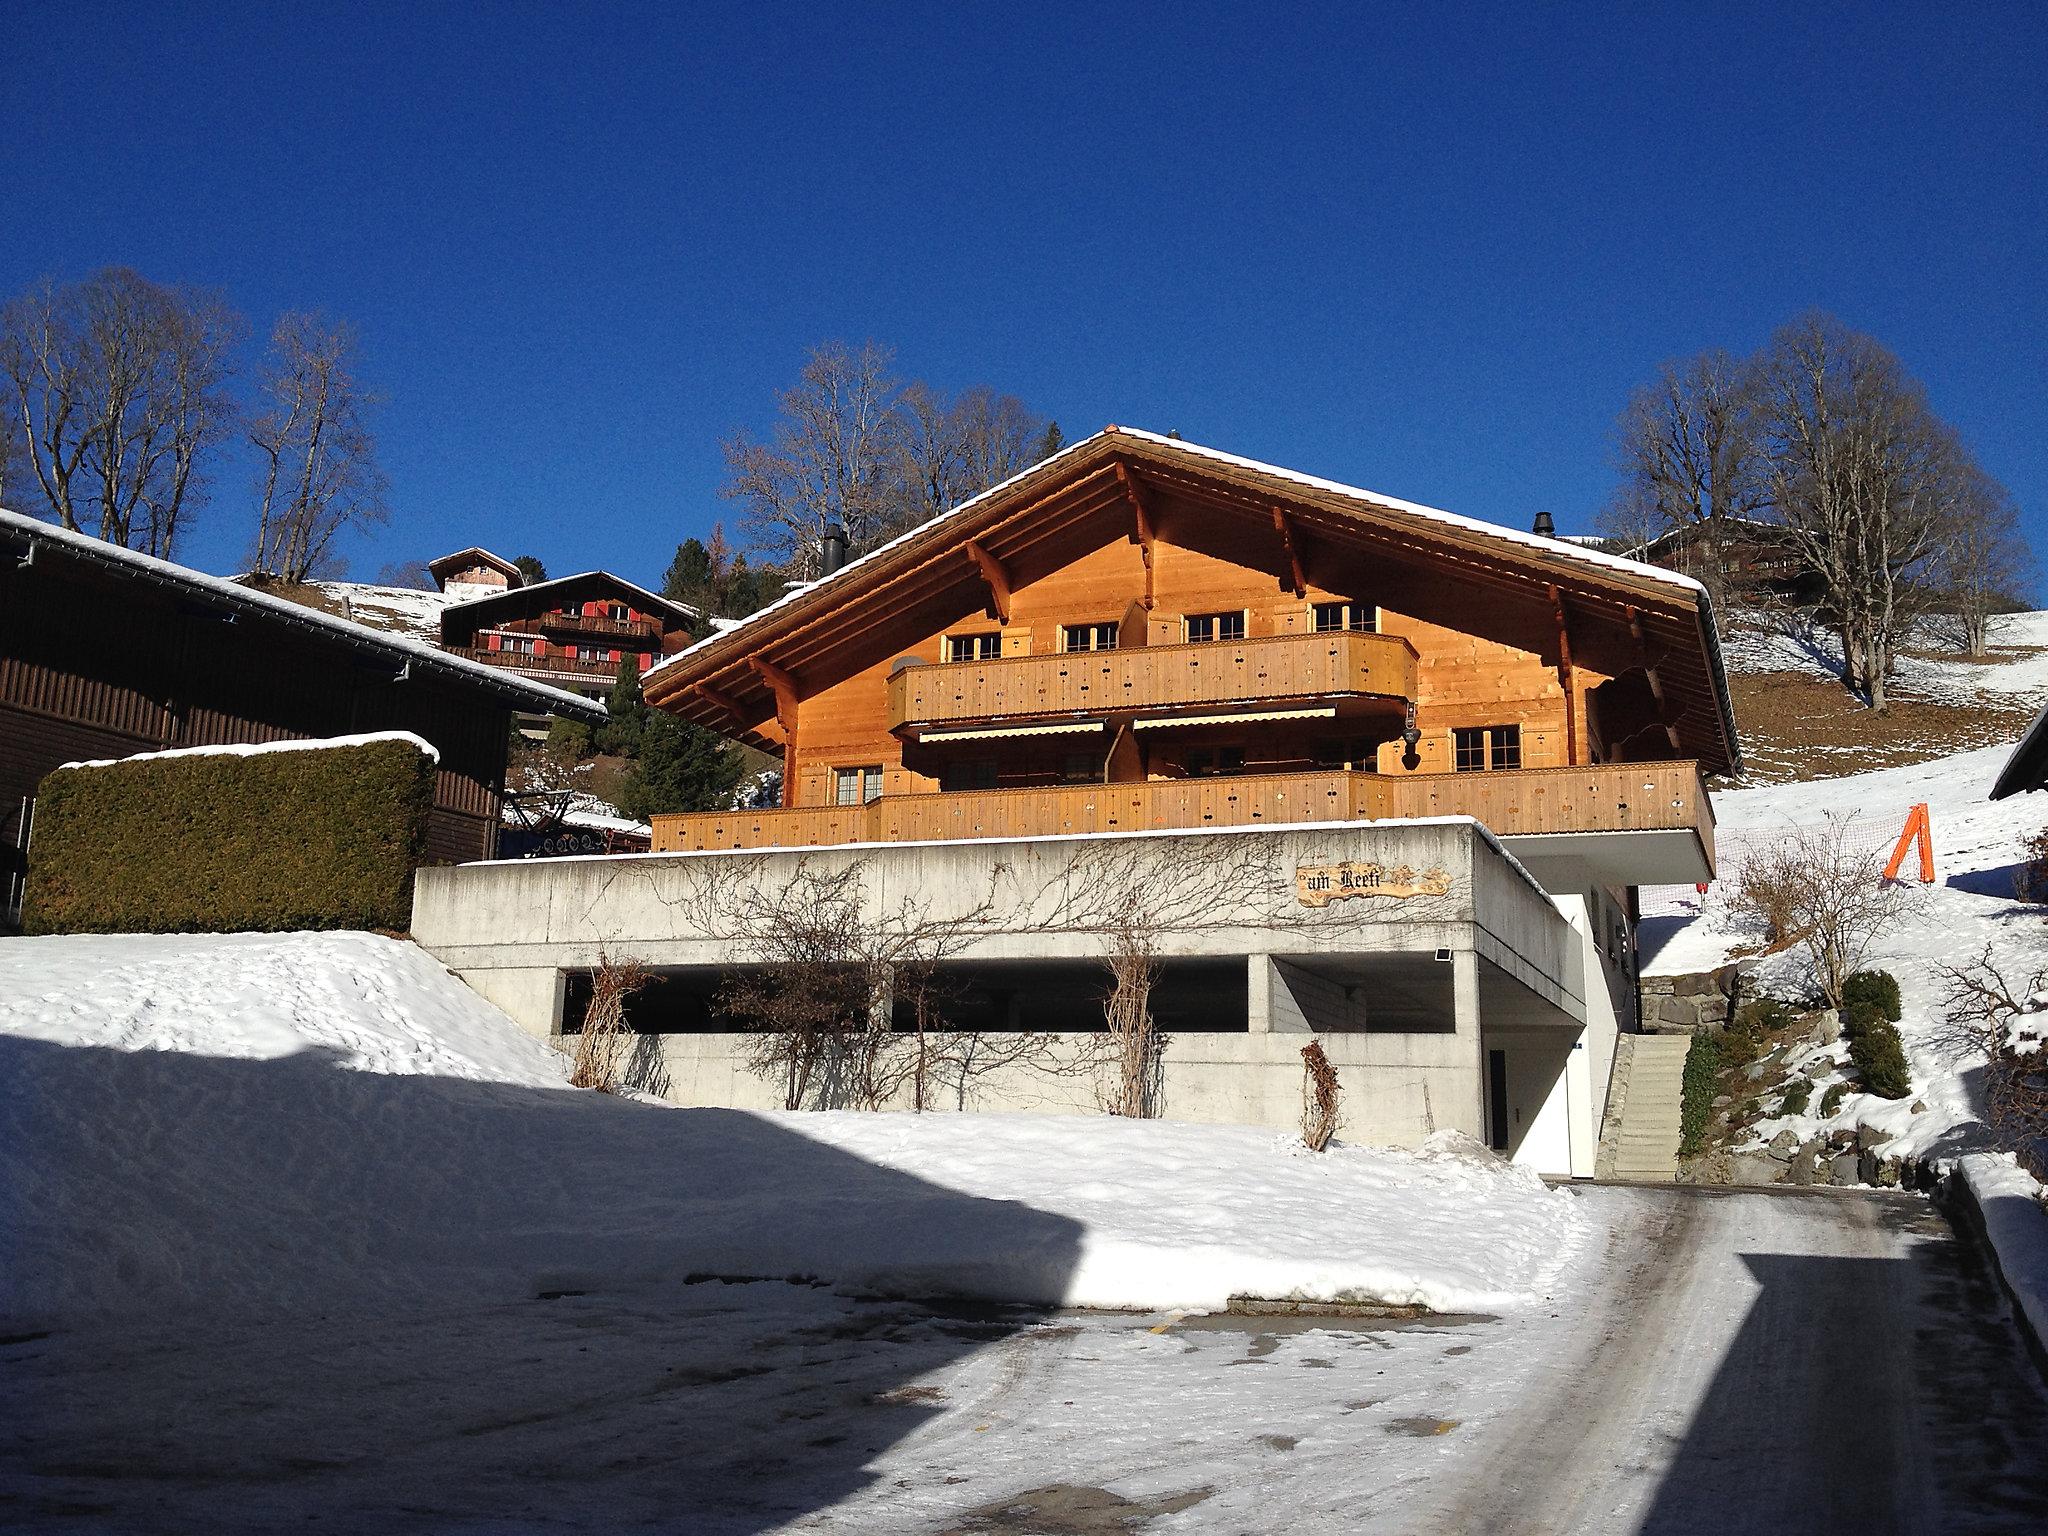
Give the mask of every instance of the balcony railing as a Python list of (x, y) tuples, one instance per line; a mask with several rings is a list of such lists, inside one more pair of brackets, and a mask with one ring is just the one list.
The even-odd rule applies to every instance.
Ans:
[(452, 648), (452, 653), (488, 665), (501, 667), (535, 676), (543, 674), (615, 678), (618, 671), (618, 662), (579, 659), (553, 653), (543, 655), (512, 651), (496, 651), (479, 648)]
[(1075, 652), (904, 667), (890, 679), (890, 727), (894, 730), (1019, 718), (1110, 712), (1170, 711), (1205, 706), (1254, 706), (1260, 702), (1368, 695), (1405, 700), (1416, 698), (1417, 653), (1404, 638), (1363, 633), (1337, 632), (1092, 652)]
[(551, 613), (540, 615), (538, 622), (543, 630), (570, 633), (581, 633), (614, 638), (659, 640), (662, 634), (661, 624), (651, 619), (614, 620), (608, 617)]
[(1472, 816), (1497, 835), (1686, 830), (1695, 833), (1708, 868), (1714, 860), (1713, 814), (1696, 762), (1670, 761), (1557, 768), (1402, 776), (1336, 771), (881, 797), (865, 805), (701, 813), (653, 817), (653, 850), (659, 852), (811, 847), (861, 842), (879, 843), (1143, 831), (1326, 821)]

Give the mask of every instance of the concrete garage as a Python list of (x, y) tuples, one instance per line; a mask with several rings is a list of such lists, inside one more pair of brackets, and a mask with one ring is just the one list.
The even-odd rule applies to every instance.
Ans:
[[(414, 936), (471, 985), (539, 1037), (577, 1029), (590, 970), (604, 955), (634, 958), (657, 971), (632, 1020), (653, 1046), (651, 1079), (678, 1104), (777, 1107), (781, 1088), (746, 1071), (743, 1036), (718, 1014), (723, 978), (748, 962), (753, 937), (732, 920), (745, 896), (802, 877), (856, 892), (870, 921), (885, 926), (912, 909), (940, 922), (980, 914), (945, 964), (944, 1027), (990, 1034), (1026, 1030), (1059, 1036), (1051, 1056), (957, 1083), (957, 1108), (1081, 1113), (1097, 1108), (1095, 1082), (1076, 1066), (1101, 1028), (1105, 968), (1102, 897), (1126, 891), (1155, 916), (1161, 967), (1153, 1008), (1164, 1032), (1160, 1113), (1178, 1119), (1297, 1126), (1306, 1040), (1320, 1038), (1344, 1085), (1345, 1136), (1361, 1142), (1412, 1146), (1438, 1128), (1464, 1131), (1547, 1173), (1589, 1175), (1617, 1018), (1582, 898), (1550, 896), (1476, 820), (1451, 818), (1129, 835), (944, 842), (483, 864), (420, 872)], [(1360, 893), (1323, 896), (1316, 882), (1350, 869)]]

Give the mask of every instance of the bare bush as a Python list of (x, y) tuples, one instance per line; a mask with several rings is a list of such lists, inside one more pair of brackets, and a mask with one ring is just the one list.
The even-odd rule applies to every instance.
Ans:
[(2025, 856), (2014, 875), (2014, 891), (2017, 899), (2034, 904), (2048, 904), (2048, 829), (2043, 829), (2030, 836), (2023, 845)]
[(2043, 1047), (2048, 1025), (2036, 1001), (2048, 987), (2048, 970), (2035, 969), (2020, 986), (2011, 984), (1994, 963), (1989, 943), (1974, 959), (1960, 966), (1939, 965), (1936, 969), (1945, 986), (1943, 1016), (1960, 1041), (1983, 1052), (1983, 1121), (1998, 1149), (2016, 1153), (2034, 1176), (2048, 1182), (2048, 1047)]
[(1899, 922), (1909, 898), (1905, 888), (1882, 878), (1878, 855), (1852, 833), (1855, 815), (1830, 815), (1822, 826), (1789, 829), (1769, 843), (1755, 848), (1744, 860), (1731, 904), (1736, 912), (1762, 924), (1772, 949), (1803, 948), (1811, 964), (1814, 984), (1830, 1007), (1841, 1007), (1843, 982), (1855, 971), (1872, 943)]
[(1327, 1148), (1339, 1125), (1340, 1086), (1335, 1068), (1329, 1061), (1319, 1041), (1313, 1041), (1301, 1051), (1305, 1070), (1303, 1116), (1303, 1141), (1311, 1151), (1320, 1152)]
[(591, 976), (591, 995), (579, 1036), (570, 1081), (571, 1085), (611, 1093), (622, 1087), (622, 1068), (635, 1035), (626, 1018), (627, 1000), (651, 979), (645, 966), (633, 959), (614, 960), (602, 954)]

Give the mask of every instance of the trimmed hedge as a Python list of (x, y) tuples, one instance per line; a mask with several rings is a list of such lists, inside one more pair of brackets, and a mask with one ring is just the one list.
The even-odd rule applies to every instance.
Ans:
[(1702, 1150), (1712, 1116), (1712, 1101), (1716, 1094), (1718, 1076), (1723, 1065), (1722, 1044), (1715, 1036), (1701, 1030), (1694, 1033), (1683, 1066), (1681, 1105), (1681, 1126), (1680, 1155), (1695, 1155)]
[(412, 889), (434, 793), (435, 761), (407, 738), (266, 752), (169, 754), (56, 770), (39, 786), (24, 915), (25, 932), (216, 932), (409, 927)]
[(1903, 1099), (1911, 1090), (1910, 1072), (1897, 1026), (1879, 1017), (1871, 1017), (1851, 1037), (1850, 1058), (1861, 1079), (1864, 1091), (1889, 1099)]

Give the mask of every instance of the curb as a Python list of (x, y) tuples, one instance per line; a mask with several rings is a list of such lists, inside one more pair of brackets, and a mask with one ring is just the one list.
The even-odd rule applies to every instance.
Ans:
[[(1936, 1201), (1957, 1227), (1966, 1231), (1984, 1252), (2007, 1300), (2018, 1331), (2040, 1376), (2048, 1384), (2048, 1346), (2021, 1290), (2011, 1275), (1996, 1243), (1978, 1192), (1964, 1172), (1962, 1158), (1951, 1163), (1935, 1189)], [(2041, 1217), (2043, 1232), (2048, 1234), (2048, 1213)]]

